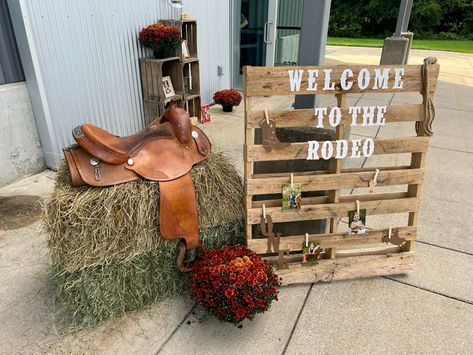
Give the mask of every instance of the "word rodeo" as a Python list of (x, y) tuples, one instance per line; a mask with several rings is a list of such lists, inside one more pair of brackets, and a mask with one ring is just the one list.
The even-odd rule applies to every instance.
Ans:
[[(319, 160), (320, 158), (327, 160), (333, 157), (336, 159), (343, 159), (347, 157), (350, 150), (350, 158), (370, 157), (374, 152), (375, 147), (373, 138), (368, 138), (363, 141), (360, 139), (352, 139), (350, 143), (346, 140), (326, 141), (322, 142), (316, 141), (308, 141), (308, 153), (307, 160)], [(385, 125), (385, 120), (384, 116), (388, 106), (350, 106), (348, 109), (349, 114), (351, 114), (351, 121), (350, 126), (381, 126)], [(328, 112), (328, 122), (331, 127), (336, 127), (341, 124), (342, 118), (342, 112), (340, 108), (335, 106), (330, 108), (314, 108), (317, 119), (317, 128), (323, 128), (326, 117)], [(361, 113), (361, 123), (359, 121)]]

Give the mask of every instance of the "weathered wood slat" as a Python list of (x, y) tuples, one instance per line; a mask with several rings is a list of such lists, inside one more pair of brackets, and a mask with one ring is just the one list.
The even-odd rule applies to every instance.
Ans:
[[(283, 212), (281, 207), (266, 207), (266, 213), (271, 215), (274, 222), (286, 222), (323, 219), (330, 218), (334, 218), (348, 214), (348, 212), (356, 209), (354, 202), (342, 202), (338, 203), (331, 203), (315, 205), (303, 205), (300, 210), (296, 211)], [(419, 200), (416, 196), (412, 198), (407, 198), (388, 200), (363, 201), (360, 208), (367, 210), (367, 214), (371, 215), (408, 212), (418, 212)], [(252, 208), (248, 210), (247, 219), (247, 224), (259, 224), (262, 213), (261, 208)]]
[(320, 260), (319, 265), (310, 267), (304, 266), (300, 263), (290, 264), (288, 269), (275, 270), (282, 279), (283, 285), (303, 283), (328, 282), (332, 281), (370, 277), (386, 275), (395, 275), (408, 273), (412, 269), (413, 263), (413, 253), (409, 252), (395, 253), (382, 255), (362, 256), (327, 259)]
[[(318, 122), (314, 109), (294, 109), (292, 110), (268, 110), (268, 114), (271, 119), (275, 120), (277, 127), (288, 127), (311, 126), (316, 126)], [(396, 105), (388, 106), (386, 113), (384, 115), (386, 123), (393, 122), (423, 121), (424, 113), (424, 107), (420, 104), (413, 104), (411, 105)], [(258, 128), (261, 121), (265, 118), (263, 110), (256, 110), (254, 111), (249, 111), (247, 122), (249, 128)], [(352, 122), (352, 116), (347, 107), (341, 110), (342, 115), (341, 120), (341, 125), (350, 125)], [(328, 118), (324, 120), (325, 127), (329, 127)], [(359, 113), (357, 123), (361, 124), (362, 119)]]
[[(361, 246), (370, 244), (381, 243), (384, 236), (387, 235), (388, 229), (376, 230), (368, 231), (363, 235), (350, 235), (346, 232), (322, 234), (314, 234), (309, 236), (309, 241), (317, 240), (321, 246), (325, 248), (332, 247)], [(297, 251), (302, 250), (302, 245), (305, 240), (305, 235), (300, 235), (296, 236), (281, 237), (279, 246), (280, 250), (289, 249), (292, 251)], [(417, 229), (415, 226), (392, 228), (392, 235), (409, 240), (415, 240)], [(267, 238), (259, 238), (257, 239), (248, 240), (248, 247), (258, 254), (263, 254), (267, 252)]]
[[(363, 187), (368, 187), (368, 183), (374, 177), (374, 170), (371, 171), (333, 174), (303, 175), (298, 175), (294, 174), (294, 183), (302, 183), (302, 191), (317, 191)], [(416, 169), (402, 170), (379, 171), (377, 182), (377, 186), (384, 186), (408, 184), (416, 184), (422, 182), (424, 174), (424, 169)], [(284, 185), (290, 184), (290, 174), (283, 177), (254, 178), (247, 181), (247, 190), (249, 194), (255, 195), (259, 194), (280, 193)]]
[[(340, 202), (354, 202), (357, 200), (361, 202), (366, 201), (387, 200), (400, 199), (410, 197), (408, 192), (390, 192), (386, 193), (378, 193), (347, 195), (341, 195), (339, 199)], [(253, 201), (252, 204), (252, 208), (262, 208), (263, 204), (267, 207), (281, 207), (282, 203), (281, 197), (276, 199)], [(312, 205), (330, 203), (329, 196), (318, 196), (316, 197), (309, 197), (303, 198), (303, 205)]]
[[(359, 246), (356, 248), (347, 248), (339, 250), (335, 247), (326, 248), (321, 256), (321, 260), (327, 259), (338, 258), (343, 258), (359, 256), (376, 255), (382, 255), (401, 252), (400, 247), (395, 245), (382, 243), (379, 243), (375, 245), (365, 246)], [(302, 251), (293, 251), (289, 256), (285, 256), (285, 260), (290, 263), (294, 264), (301, 263), (303, 258)], [(273, 253), (272, 255), (264, 254), (262, 256), (267, 262), (273, 265), (277, 265), (279, 257)]]
[[(246, 74), (245, 78), (247, 83), (244, 93), (246, 97), (251, 96), (292, 95), (290, 94), (326, 94), (349, 93), (367, 92), (374, 93), (401, 92), (420, 92), (423, 87), (422, 77), (421, 73), (422, 65), (344, 65), (334, 66), (306, 66), (254, 67), (246, 67)], [(389, 68), (388, 89), (373, 89), (374, 68), (382, 69)], [(304, 70), (301, 85), (299, 91), (291, 91), (288, 70), (300, 70)], [(350, 90), (342, 90), (340, 84), (340, 77), (343, 71), (349, 67), (353, 72), (353, 84)], [(366, 68), (370, 71), (371, 81), (367, 89), (360, 89), (357, 84), (358, 73), (362, 68)], [(319, 69), (319, 75), (316, 81), (318, 90), (308, 91), (307, 88), (308, 69), (315, 70)], [(332, 69), (331, 78), (335, 85), (335, 90), (323, 90), (324, 82), (324, 69)], [(393, 87), (395, 68), (404, 68), (404, 74), (402, 77), (403, 87), (398, 89)], [(435, 63), (432, 67), (430, 78), (430, 91), (435, 90), (439, 71), (439, 65)]]
[[(308, 154), (308, 143), (304, 142), (299, 143), (292, 143), (287, 147), (269, 152), (264, 149), (262, 145), (250, 145), (246, 146), (247, 154), (247, 160), (252, 162), (257, 161), (287, 160), (294, 159), (306, 159)], [(404, 153), (415, 152), (426, 152), (428, 145), (429, 137), (400, 137), (398, 138), (375, 139), (374, 142), (375, 146), (374, 153), (375, 155)], [(350, 153), (353, 146), (351, 140), (348, 143), (348, 152)], [(321, 148), (321, 147), (319, 147), (318, 151), (319, 157)], [(333, 157), (335, 154), (335, 148), (332, 155)], [(365, 140), (363, 139), (361, 145)]]
[[(253, 179), (267, 178), (280, 177), (287, 177), (289, 173), (266, 173), (262, 174), (254, 174), (250, 177)], [(316, 170), (314, 171), (297, 172), (297, 176), (314, 175), (322, 175), (331, 174), (326, 170)], [(393, 166), (379, 167), (379, 171), (397, 170), (402, 169), (406, 170), (411, 169), (411, 165), (401, 165), (399, 166)], [(368, 168), (349, 168), (341, 169), (341, 173), (364, 172), (368, 172), (366, 171), (372, 172), (374, 168)]]

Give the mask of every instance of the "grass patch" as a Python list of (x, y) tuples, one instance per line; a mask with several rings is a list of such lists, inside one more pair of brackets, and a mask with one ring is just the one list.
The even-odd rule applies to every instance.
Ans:
[[(416, 39), (414, 38), (412, 48), (415, 49), (440, 50), (445, 51), (449, 51), (465, 53), (473, 53), (473, 41), (465, 40), (430, 40)], [(329, 37), (328, 36), (327, 45), (344, 46), (369, 47), (382, 47), (384, 41), (383, 39), (361, 38), (351, 38)]]

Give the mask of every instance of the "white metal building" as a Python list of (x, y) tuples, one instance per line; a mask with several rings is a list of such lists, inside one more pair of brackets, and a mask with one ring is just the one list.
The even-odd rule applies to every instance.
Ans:
[[(61, 147), (72, 143), (71, 129), (82, 122), (91, 122), (119, 135), (130, 134), (142, 128), (144, 123), (142, 98), (138, 59), (153, 54), (139, 46), (137, 35), (142, 28), (161, 19), (178, 18), (180, 10), (170, 7), (170, 0), (0, 0), (7, 2), (37, 127), (46, 164), (49, 168), (55, 168), (62, 157)], [(183, 12), (188, 12), (198, 23), (198, 52), (200, 64), (200, 80), (202, 103), (211, 103), (213, 93), (222, 88), (241, 88), (241, 66), (246, 65), (270, 65), (296, 62), (303, 0), (184, 0)]]

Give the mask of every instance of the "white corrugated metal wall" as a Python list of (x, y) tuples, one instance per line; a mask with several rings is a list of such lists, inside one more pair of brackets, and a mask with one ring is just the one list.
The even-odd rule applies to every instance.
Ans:
[[(30, 90), (39, 90), (43, 112), (36, 114), (39, 129), (48, 166), (54, 167), (62, 156), (61, 148), (71, 143), (71, 129), (82, 122), (91, 122), (120, 135), (131, 134), (143, 127), (143, 114), (138, 62), (138, 58), (152, 55), (147, 51), (142, 49), (136, 39), (140, 29), (160, 19), (179, 17), (177, 10), (171, 9), (166, 0), (141, 0), (137, 1), (121, 0), (8, 0), (20, 9), (27, 40), (28, 49), (37, 85), (30, 86)], [(200, 60), (200, 72), (202, 103), (210, 102), (213, 92), (230, 84), (230, 11), (229, 0), (184, 0), (184, 11), (188, 12), (198, 21), (198, 53)], [(217, 65), (223, 66), (224, 76), (217, 76)], [(18, 45), (25, 46), (25, 42)]]

